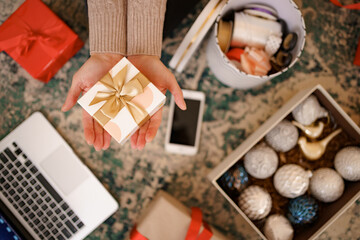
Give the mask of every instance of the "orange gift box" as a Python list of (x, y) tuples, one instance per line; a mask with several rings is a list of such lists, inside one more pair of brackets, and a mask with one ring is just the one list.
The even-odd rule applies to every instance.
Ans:
[(4, 51), (22, 66), (30, 75), (39, 80), (47, 83), (57, 72), (75, 53), (81, 49), (84, 44), (78, 36), (57, 16), (40, 0), (26, 0), (0, 27), (0, 51)]

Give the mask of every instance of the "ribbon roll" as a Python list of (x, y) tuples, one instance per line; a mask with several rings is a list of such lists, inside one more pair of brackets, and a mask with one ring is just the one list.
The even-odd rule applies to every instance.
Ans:
[(276, 21), (278, 17), (277, 11), (271, 7), (261, 4), (248, 4), (244, 6), (244, 12), (254, 16), (256, 16), (267, 19), (271, 20)]
[(228, 22), (221, 20), (220, 19), (218, 26), (218, 34), (217, 36), (219, 45), (221, 49), (224, 53), (228, 52), (232, 35), (233, 29), (233, 24), (232, 22)]
[(243, 12), (235, 12), (234, 24), (233, 33), (231, 43), (231, 47), (242, 47), (249, 46), (259, 48), (264, 48), (269, 37), (272, 35), (280, 37), (282, 36), (281, 25), (279, 22), (274, 21), (261, 18), (247, 14)]

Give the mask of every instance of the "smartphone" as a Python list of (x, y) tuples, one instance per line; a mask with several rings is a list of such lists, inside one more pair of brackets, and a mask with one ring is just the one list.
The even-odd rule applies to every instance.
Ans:
[(193, 155), (197, 153), (199, 146), (201, 127), (203, 115), (205, 99), (205, 93), (198, 91), (182, 90), (187, 109), (184, 111), (177, 107), (172, 96), (170, 104), (170, 107), (165, 144), (165, 150), (169, 152), (182, 154), (189, 155)]

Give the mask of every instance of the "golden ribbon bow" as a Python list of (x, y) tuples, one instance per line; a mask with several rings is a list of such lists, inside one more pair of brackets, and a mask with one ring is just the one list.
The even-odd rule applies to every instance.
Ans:
[(106, 101), (105, 104), (92, 116), (104, 127), (107, 122), (116, 117), (116, 116), (124, 106), (126, 107), (132, 116), (136, 123), (140, 126), (150, 118), (146, 110), (131, 101), (134, 97), (144, 92), (144, 88), (149, 84), (149, 81), (143, 74), (139, 73), (136, 76), (126, 83), (125, 84), (125, 79), (127, 71), (127, 65), (115, 75), (113, 79), (110, 74), (111, 73), (107, 73), (100, 81), (103, 85), (107, 87), (109, 91), (98, 91), (89, 106), (96, 104), (103, 101)]

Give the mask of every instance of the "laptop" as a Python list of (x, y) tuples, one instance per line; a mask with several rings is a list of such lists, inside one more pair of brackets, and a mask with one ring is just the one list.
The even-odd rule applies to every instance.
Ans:
[(10, 239), (14, 240), (21, 239), (83, 239), (118, 209), (118, 204), (88, 168), (82, 162), (59, 134), (40, 112), (35, 112), (2, 140), (0, 142), (0, 240)]

